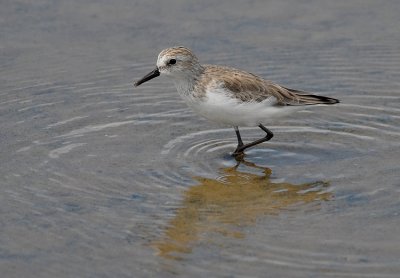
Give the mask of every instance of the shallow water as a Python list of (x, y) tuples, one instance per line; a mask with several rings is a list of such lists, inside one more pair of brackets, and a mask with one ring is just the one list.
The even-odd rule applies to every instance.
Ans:
[[(400, 81), (400, 36), (398, 32), (400, 5), (395, 1), (259, 1), (244, 3), (228, 1), (195, 3), (140, 1), (87, 2), (69, 1), (21, 1), (3, 3), (0, 12), (0, 153), (1, 157), (0, 232), (0, 269), (4, 277), (168, 277), (176, 276), (245, 277), (397, 277), (400, 270), (400, 159)], [(192, 48), (203, 62), (229, 65), (248, 70), (287, 86), (338, 98), (342, 101), (341, 105), (308, 109), (268, 125), (275, 135), (271, 141), (248, 151), (244, 162), (239, 164), (228, 155), (235, 149), (236, 139), (232, 128), (216, 126), (194, 115), (180, 99), (171, 83), (160, 77), (134, 89), (131, 81), (141, 77), (154, 67), (156, 56), (162, 48), (181, 43)], [(262, 136), (258, 128), (242, 128), (243, 140), (249, 141)]]

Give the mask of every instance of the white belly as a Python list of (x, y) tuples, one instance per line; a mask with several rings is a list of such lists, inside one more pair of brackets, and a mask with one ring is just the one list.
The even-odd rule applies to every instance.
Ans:
[(291, 106), (275, 106), (276, 100), (272, 97), (261, 102), (243, 102), (240, 100), (229, 97), (225, 94), (220, 92), (207, 92), (207, 98), (197, 99), (187, 96), (183, 97), (187, 104), (198, 114), (210, 120), (221, 124), (233, 126), (256, 126), (261, 123), (268, 123), (277, 118), (290, 114), (295, 111), (299, 110), (299, 107)]

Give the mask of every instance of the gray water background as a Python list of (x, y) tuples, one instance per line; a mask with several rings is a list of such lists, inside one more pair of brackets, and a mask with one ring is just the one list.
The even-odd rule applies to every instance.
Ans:
[[(396, 1), (189, 1), (26, 1), (2, 1), (0, 11), (0, 267), (2, 277), (378, 277), (398, 277), (400, 272), (400, 150), (400, 16), (400, 3)], [(234, 169), (236, 163), (229, 155), (235, 147), (235, 136), (232, 128), (218, 126), (196, 116), (180, 99), (171, 83), (161, 77), (134, 89), (131, 83), (153, 69), (159, 51), (175, 44), (192, 48), (202, 62), (227, 65), (247, 70), (286, 86), (337, 98), (342, 101), (341, 105), (309, 109), (269, 125), (275, 136), (273, 140), (249, 151), (244, 162)], [(259, 129), (242, 129), (246, 142), (260, 137)]]

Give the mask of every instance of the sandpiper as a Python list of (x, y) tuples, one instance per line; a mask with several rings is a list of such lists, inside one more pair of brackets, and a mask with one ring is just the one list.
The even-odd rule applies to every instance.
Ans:
[[(214, 65), (202, 65), (192, 51), (186, 47), (178, 46), (162, 50), (158, 56), (156, 68), (133, 85), (137, 86), (154, 78), (161, 75), (169, 77), (173, 80), (179, 94), (188, 105), (198, 114), (212, 121), (234, 127), (237, 138), (238, 144), (232, 155), (236, 157), (244, 154), (244, 150), (248, 148), (270, 140), (273, 136), (272, 132), (262, 124), (297, 110), (303, 106), (321, 104), (326, 105), (339, 103), (338, 99), (311, 94), (306, 92), (292, 89), (279, 85), (248, 72), (233, 68)], [(257, 126), (267, 133), (264, 137), (248, 144), (243, 143), (239, 130), (239, 126)]]

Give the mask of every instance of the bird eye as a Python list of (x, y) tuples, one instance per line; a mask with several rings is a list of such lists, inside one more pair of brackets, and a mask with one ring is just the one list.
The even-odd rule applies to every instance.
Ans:
[(176, 59), (170, 59), (168, 62), (169, 66), (170, 65), (176, 64)]

